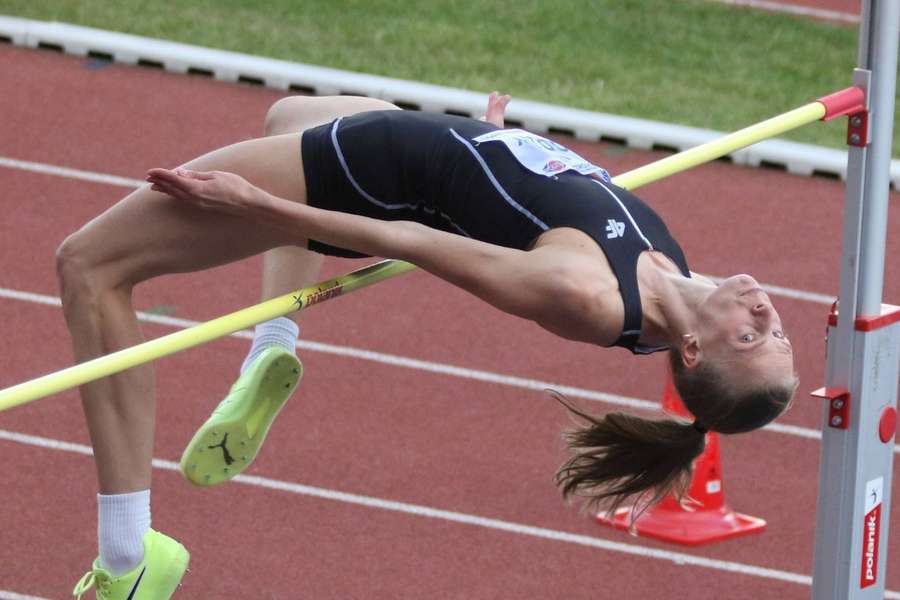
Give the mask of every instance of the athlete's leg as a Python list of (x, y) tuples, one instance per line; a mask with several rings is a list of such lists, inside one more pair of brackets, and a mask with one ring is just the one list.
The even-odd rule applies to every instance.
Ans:
[[(395, 105), (379, 99), (349, 96), (309, 97), (291, 96), (280, 100), (273, 104), (266, 116), (264, 130), (265, 136), (280, 135), (301, 131), (330, 121), (338, 117), (347, 116), (364, 111), (398, 109)], [(297, 246), (290, 246), (271, 250), (265, 255), (262, 279), (262, 300), (266, 300), (315, 283), (322, 257)], [(301, 313), (295, 312), (290, 316), (296, 320)]]
[[(196, 432), (182, 453), (181, 466), (183, 474), (191, 481), (199, 485), (214, 485), (228, 480), (245, 469), (256, 457), (272, 423), (292, 393), (303, 368), (295, 355), (298, 332), (299, 311), (287, 317), (279, 317), (256, 326), (253, 341), (240, 369), (240, 376), (225, 398)], [(276, 102), (267, 113), (264, 128), (265, 136), (290, 134), (327, 123), (338, 117), (371, 110), (398, 109), (394, 105), (380, 100), (361, 97), (338, 96), (334, 97), (287, 97)], [(262, 280), (262, 301), (314, 284), (318, 279), (322, 257), (297, 246), (287, 246), (270, 250), (265, 256)], [(221, 444), (222, 452), (208, 452)], [(234, 458), (232, 450), (240, 453)]]
[[(268, 136), (292, 133), (327, 123), (340, 116), (347, 116), (365, 111), (399, 109), (394, 105), (382, 100), (364, 97), (345, 96), (313, 97), (294, 96), (281, 99), (272, 105), (265, 118), (264, 134)], [(261, 298), (264, 301), (316, 283), (323, 257), (298, 246), (287, 246), (270, 250), (265, 254), (262, 275)], [(291, 353), (295, 352), (301, 311), (260, 324), (256, 327), (253, 342), (241, 366), (241, 373), (245, 373), (267, 348), (277, 346)]]
[[(131, 291), (137, 283), (161, 274), (199, 270), (235, 260), (290, 243), (306, 244), (304, 239), (289, 239), (285, 232), (245, 223), (237, 218), (210, 214), (185, 205), (144, 185), (66, 239), (58, 250), (57, 265), (66, 320), (71, 333), (76, 360), (81, 362), (143, 341), (131, 302)], [(147, 489), (150, 485), (155, 406), (153, 368), (148, 364), (81, 387), (82, 401), (94, 450), (101, 494), (121, 493)], [(300, 135), (286, 135), (247, 141), (215, 151), (186, 164), (191, 169), (233, 171), (278, 196), (305, 202), (305, 192), (300, 155)]]

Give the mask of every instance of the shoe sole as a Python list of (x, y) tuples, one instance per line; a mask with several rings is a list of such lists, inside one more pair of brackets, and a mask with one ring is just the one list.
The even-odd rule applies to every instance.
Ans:
[(182, 473), (190, 482), (200, 486), (211, 486), (226, 482), (246, 469), (256, 457), (274, 420), (298, 384), (303, 372), (301, 362), (289, 352), (271, 354), (260, 358), (259, 373), (247, 387), (229, 394), (241, 393), (242, 399), (234, 401), (245, 404), (237, 408), (229, 407), (229, 416), (212, 415), (197, 431), (183, 453), (180, 464)]

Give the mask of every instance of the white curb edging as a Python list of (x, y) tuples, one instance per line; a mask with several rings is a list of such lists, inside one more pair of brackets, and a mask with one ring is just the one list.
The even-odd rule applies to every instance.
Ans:
[[(176, 73), (203, 72), (221, 80), (259, 82), (274, 89), (307, 91), (317, 95), (354, 94), (379, 98), (422, 111), (480, 116), (485, 105), (485, 94), (453, 88), (315, 66), (66, 24), (0, 16), (0, 37), (25, 47), (57, 47), (70, 54), (81, 56), (98, 54), (126, 64), (154, 64)], [(586, 141), (619, 140), (632, 147), (644, 149), (661, 148), (681, 151), (721, 137), (722, 132), (565, 107), (516, 98), (507, 109), (507, 120), (536, 132), (564, 132)], [(775, 139), (764, 141), (729, 155), (734, 163), (756, 167), (763, 164), (783, 167), (790, 173), (802, 175), (825, 174), (846, 179), (847, 153), (843, 150)], [(892, 187), (900, 190), (900, 161), (893, 160), (890, 173)]]

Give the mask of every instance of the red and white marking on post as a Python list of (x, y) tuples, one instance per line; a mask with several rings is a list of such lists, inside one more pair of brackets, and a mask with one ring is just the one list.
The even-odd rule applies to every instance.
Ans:
[(862, 551), (860, 587), (865, 588), (877, 583), (881, 520), (881, 513), (884, 477), (880, 477), (866, 483), (866, 489), (863, 546)]

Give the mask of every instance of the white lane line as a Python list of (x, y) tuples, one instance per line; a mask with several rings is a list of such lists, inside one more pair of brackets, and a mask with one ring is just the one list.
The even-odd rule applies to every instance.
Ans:
[[(40, 163), (19, 160), (0, 156), (0, 166), (75, 179), (101, 183), (133, 189), (145, 184), (145, 182), (121, 177)], [(771, 295), (779, 296), (831, 306), (836, 297), (827, 295), (788, 288), (765, 283), (759, 284)], [(725, 278), (707, 275), (710, 280), (720, 283)]]
[(845, 23), (858, 24), (860, 21), (860, 16), (856, 14), (817, 8), (767, 0), (714, 0), (720, 3), (742, 7), (758, 9), (767, 11), (841, 22)]
[[(300, 339), (297, 346), (305, 350), (370, 361), (388, 365), (483, 382), (503, 385), (541, 392), (552, 389), (571, 397), (641, 410), (659, 412), (661, 403), (636, 398), (607, 393), (550, 382), (444, 364), (369, 350)], [(0, 288), (0, 298), (17, 300), (61, 308), (61, 300), (57, 297), (4, 288)], [(795, 436), (807, 439), (821, 440), (821, 431), (798, 426), (771, 423), (762, 429), (767, 431)], [(139, 312), (137, 317), (144, 322), (179, 328), (188, 328), (201, 323), (197, 321)], [(230, 335), (237, 338), (253, 340), (253, 331), (243, 330)], [(893, 448), (895, 453), (900, 454), (900, 443)]]
[[(506, 521), (408, 503), (349, 493), (256, 476), (239, 475), (232, 480), (241, 484), (354, 505), (474, 526), (548, 540), (568, 543), (646, 558), (669, 561), (679, 565), (687, 565), (804, 585), (811, 585), (811, 576), (736, 562), (712, 559), (688, 554), (645, 547)], [(0, 440), (40, 447), (46, 449), (70, 452), (90, 456), (92, 452), (88, 446), (3, 430), (0, 430)], [(161, 470), (179, 471), (178, 464), (169, 460), (153, 459), (153, 467)]]
[(0, 590), (0, 600), (48, 600), (46, 598), (28, 595), (19, 594), (14, 592), (4, 590)]
[[(770, 295), (778, 296), (815, 303), (831, 307), (836, 300), (836, 296), (821, 294), (788, 288), (766, 283), (760, 283), (760, 287)], [(720, 284), (727, 278), (707, 275), (709, 279), (718, 284)], [(823, 315), (823, 324), (825, 319)]]
[(94, 182), (122, 187), (135, 188), (145, 184), (143, 181), (70, 168), (14, 159), (0, 156), (0, 167), (6, 167), (38, 173), (59, 176), (79, 180)]
[[(562, 542), (652, 559), (669, 561), (681, 566), (687, 565), (810, 586), (813, 579), (807, 575), (730, 561), (718, 560), (677, 552), (655, 549), (633, 544), (628, 544), (501, 520), (414, 504), (355, 494), (256, 476), (239, 475), (232, 480), (241, 484), (354, 505), (474, 526), (548, 540)], [(0, 440), (92, 456), (92, 449), (88, 446), (4, 430), (0, 430)], [(170, 471), (179, 471), (178, 463), (162, 459), (153, 459), (154, 468)], [(884, 598), (900, 599), (900, 592), (887, 591)]]

